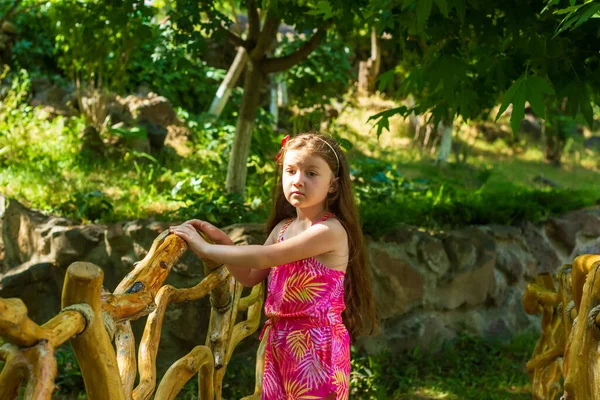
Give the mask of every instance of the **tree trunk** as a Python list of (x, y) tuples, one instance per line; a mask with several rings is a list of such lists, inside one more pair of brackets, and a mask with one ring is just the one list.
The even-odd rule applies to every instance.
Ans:
[(440, 122), (438, 128), (438, 132), (441, 136), (440, 145), (436, 161), (437, 164), (443, 165), (447, 164), (452, 147), (453, 123), (453, 117), (447, 120), (445, 119)]
[(375, 27), (373, 27), (371, 33), (371, 57), (366, 61), (361, 61), (359, 64), (359, 71), (358, 88), (361, 93), (367, 93), (373, 90), (375, 81), (379, 73), (381, 61), (380, 39), (377, 35)]
[(373, 84), (380, 71), (381, 59), (381, 39), (377, 35), (375, 27), (372, 27), (371, 36), (371, 55), (372, 65), (370, 77)]
[(544, 123), (542, 126), (543, 130), (544, 146), (545, 144), (544, 153), (545, 161), (553, 166), (557, 167), (561, 167), (561, 160), (566, 141), (561, 131), (562, 127), (558, 122), (555, 121), (551, 129)]
[(279, 97), (279, 83), (278, 85), (276, 74), (271, 77), (270, 90), (270, 113), (273, 118), (273, 122), (272, 127), (274, 130), (277, 129), (278, 124), (278, 120), (279, 112), (278, 114), (280, 100)]
[(230, 95), (247, 63), (248, 55), (244, 47), (239, 46), (236, 56), (229, 69), (225, 78), (221, 84), (211, 104), (208, 112), (214, 116), (219, 117), (227, 102)]
[(255, 117), (259, 104), (259, 92), (263, 85), (264, 77), (259, 65), (251, 60), (247, 64), (245, 77), (244, 92), (241, 106), (236, 128), (236, 132), (229, 160), (226, 183), (226, 188), (228, 193), (233, 193), (244, 194), (247, 172), (247, 160), (249, 153)]
[(287, 83), (285, 79), (281, 79), (278, 83), (277, 87), (278, 89), (278, 100), (279, 98), (278, 105), (280, 107), (286, 107), (288, 104), (288, 96)]

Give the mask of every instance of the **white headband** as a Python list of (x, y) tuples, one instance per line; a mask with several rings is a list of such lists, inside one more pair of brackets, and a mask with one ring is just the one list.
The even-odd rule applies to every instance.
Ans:
[(336, 176), (338, 175), (340, 167), (340, 163), (339, 158), (337, 154), (332, 145), (325, 140), (321, 138), (317, 137), (317, 139), (318, 139), (325, 143), (332, 151), (336, 158), (337, 164)]

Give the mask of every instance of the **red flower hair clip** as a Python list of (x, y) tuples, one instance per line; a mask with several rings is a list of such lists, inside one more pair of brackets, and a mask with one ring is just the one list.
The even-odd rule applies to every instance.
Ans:
[(287, 135), (282, 139), (281, 144), (281, 148), (275, 157), (275, 161), (279, 161), (280, 157), (281, 158), (283, 150), (288, 141), (289, 141), (290, 137), (291, 136)]

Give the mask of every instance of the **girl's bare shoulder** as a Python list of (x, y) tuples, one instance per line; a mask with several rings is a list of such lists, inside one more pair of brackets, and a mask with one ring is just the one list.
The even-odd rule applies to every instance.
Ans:
[(342, 224), (338, 219), (334, 217), (331, 217), (326, 220), (321, 222), (320, 223), (328, 227), (336, 236), (338, 235), (343, 236), (347, 236), (347, 234), (346, 230)]

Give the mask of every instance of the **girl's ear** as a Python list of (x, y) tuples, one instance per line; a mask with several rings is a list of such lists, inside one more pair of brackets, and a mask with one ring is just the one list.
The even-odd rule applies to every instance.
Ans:
[(333, 179), (328, 190), (328, 193), (335, 193), (339, 188), (339, 177), (337, 177)]

